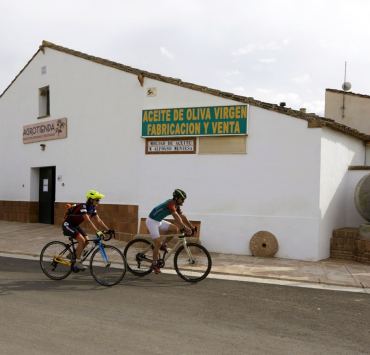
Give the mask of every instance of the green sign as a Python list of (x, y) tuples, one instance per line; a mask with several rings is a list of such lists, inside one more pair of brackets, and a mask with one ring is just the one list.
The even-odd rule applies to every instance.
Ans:
[(248, 105), (236, 105), (234, 106), (218, 106), (206, 107), (184, 108), (160, 109), (143, 110), (142, 115), (142, 137), (181, 136), (203, 136), (236, 135), (247, 135), (247, 117)]

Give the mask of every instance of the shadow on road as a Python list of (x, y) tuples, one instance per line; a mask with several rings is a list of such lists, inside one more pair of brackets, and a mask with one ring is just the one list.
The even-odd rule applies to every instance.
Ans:
[[(53, 291), (59, 292), (74, 291), (78, 292), (85, 291), (96, 291), (100, 292), (111, 289), (111, 287), (105, 287), (96, 283), (88, 270), (78, 273), (73, 273), (63, 280), (56, 281), (48, 279), (42, 272), (38, 260), (29, 260), (0, 257), (0, 296), (8, 295), (15, 292), (32, 291)], [(134, 276), (128, 270), (120, 284), (113, 286), (115, 288), (133, 287), (142, 289), (149, 288), (187, 288), (193, 286), (193, 284), (186, 282), (175, 275), (162, 274), (158, 275), (151, 274), (143, 277)]]

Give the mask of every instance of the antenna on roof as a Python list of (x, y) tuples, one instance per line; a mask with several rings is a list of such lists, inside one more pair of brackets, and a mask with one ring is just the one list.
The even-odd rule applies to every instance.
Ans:
[(351, 88), (351, 83), (346, 81), (347, 67), (347, 61), (345, 61), (344, 79), (344, 81), (342, 85), (343, 93), (343, 100), (341, 110), (342, 108), (342, 119), (346, 118), (345, 117), (345, 91), (349, 91)]
[(342, 89), (345, 91), (349, 91), (351, 88), (351, 83), (346, 81), (347, 64), (347, 61), (345, 61), (344, 79), (344, 81), (342, 85)]

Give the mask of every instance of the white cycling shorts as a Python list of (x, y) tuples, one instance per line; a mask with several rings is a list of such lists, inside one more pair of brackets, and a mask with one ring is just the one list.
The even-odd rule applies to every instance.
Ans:
[(161, 222), (152, 219), (148, 217), (146, 220), (146, 225), (152, 238), (152, 239), (156, 239), (160, 237), (160, 232), (167, 232), (171, 224), (171, 223), (168, 222), (164, 220), (160, 221)]

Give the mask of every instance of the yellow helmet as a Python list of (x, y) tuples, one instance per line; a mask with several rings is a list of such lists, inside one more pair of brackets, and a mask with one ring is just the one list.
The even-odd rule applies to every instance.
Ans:
[(87, 199), (98, 200), (103, 199), (105, 195), (102, 194), (95, 190), (89, 190), (86, 194)]

